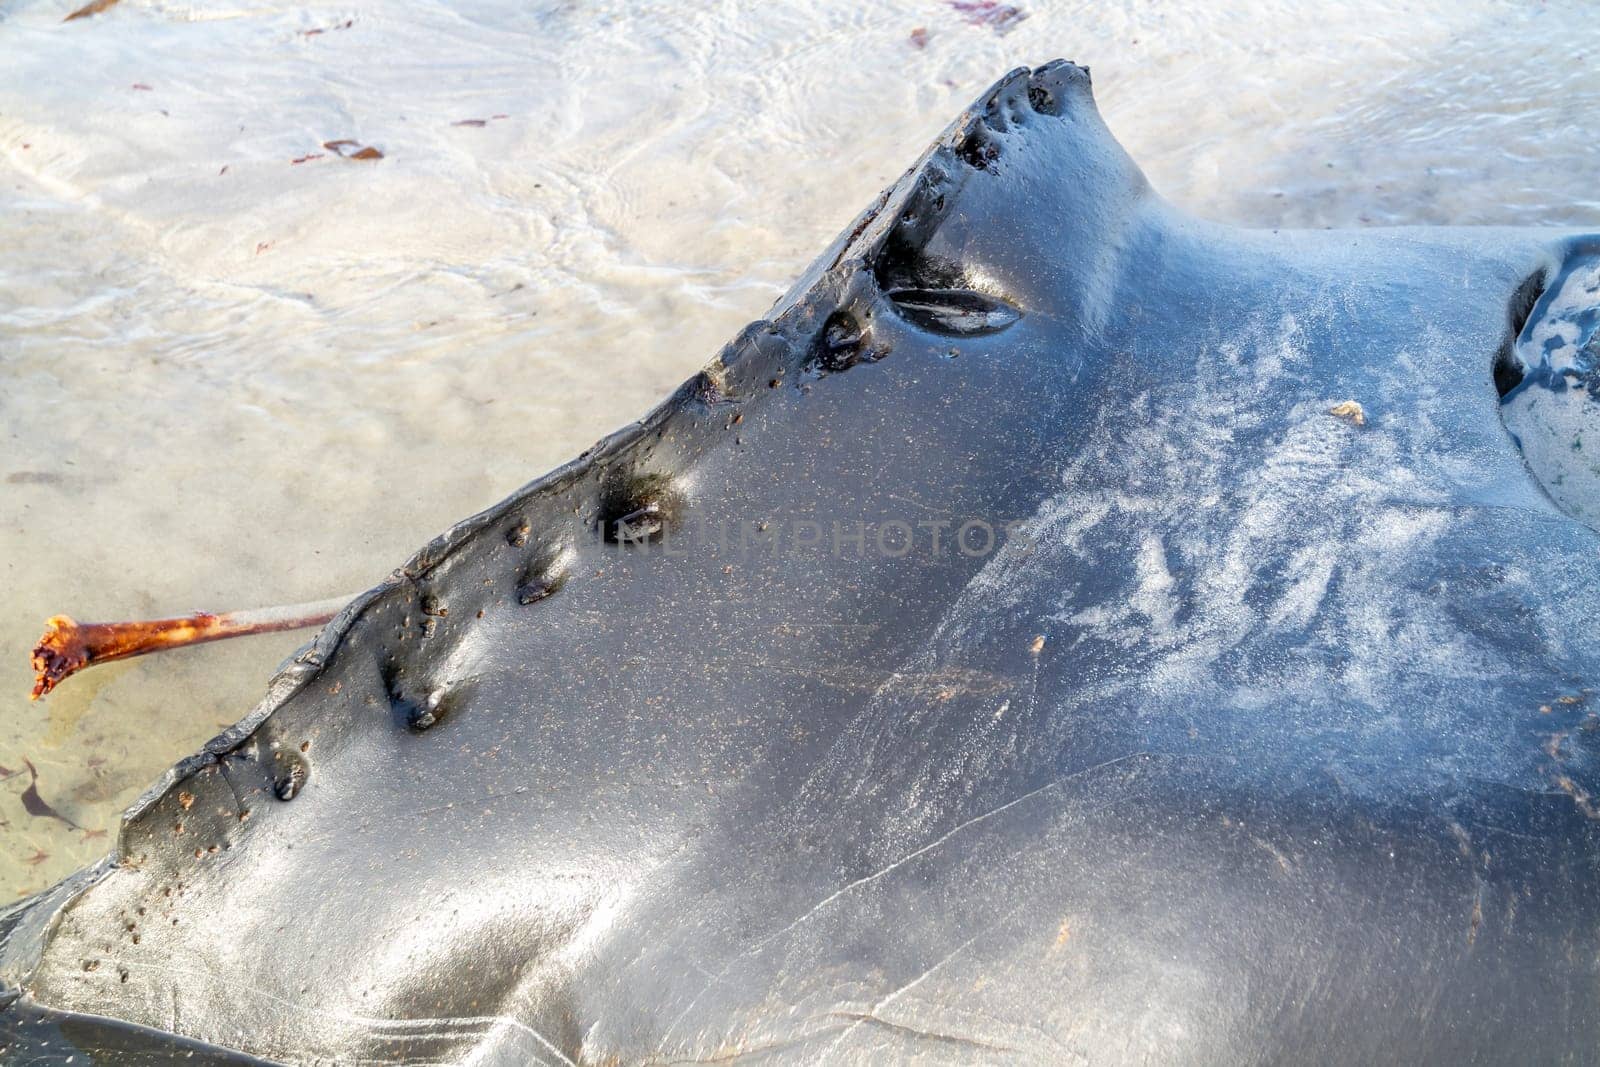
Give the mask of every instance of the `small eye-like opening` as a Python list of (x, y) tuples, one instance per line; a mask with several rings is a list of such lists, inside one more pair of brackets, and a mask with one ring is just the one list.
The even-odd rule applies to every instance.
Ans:
[(978, 336), (995, 333), (1009, 326), (1021, 317), (1021, 312), (1008, 302), (974, 289), (901, 288), (886, 293), (902, 317), (921, 329), (950, 336)]

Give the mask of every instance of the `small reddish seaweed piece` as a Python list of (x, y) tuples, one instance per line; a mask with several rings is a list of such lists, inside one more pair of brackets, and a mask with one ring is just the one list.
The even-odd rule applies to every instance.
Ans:
[(950, 0), (950, 6), (964, 17), (969, 24), (976, 26), (989, 26), (998, 34), (1004, 35), (1014, 29), (1017, 23), (1027, 18), (1027, 14), (1017, 7), (994, 0)]
[(68, 22), (93, 16), (103, 12), (115, 5), (120, 0), (91, 0), (91, 2), (80, 7), (65, 17), (63, 21)]
[(342, 158), (351, 160), (370, 161), (384, 158), (383, 153), (374, 147), (360, 145), (357, 141), (346, 139), (340, 139), (322, 143), (322, 147), (338, 155)]

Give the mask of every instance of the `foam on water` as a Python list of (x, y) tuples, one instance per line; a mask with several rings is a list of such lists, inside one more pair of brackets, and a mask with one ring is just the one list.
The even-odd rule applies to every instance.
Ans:
[[(428, 538), (642, 412), (780, 294), (798, 271), (972, 97), (1008, 67), (1064, 55), (1092, 65), (1107, 121), (1164, 194), (1208, 217), (1266, 227), (1464, 222), (1600, 227), (1599, 24), (1583, 2), (1250, 3), (1172, 6), (1152, 1), (1034, 5), (1004, 34), (934, 0), (668, 5), (357, 0), (306, 4), (125, 0), (98, 17), (63, 23), (70, 1), (16, 0), (0, 9), (0, 403), (7, 445), (0, 463), (0, 554), (8, 597), (0, 621), (0, 765), (39, 767), (41, 795), (88, 832), (23, 811), (24, 771), (0, 785), (0, 876), (8, 893), (36, 890), (104, 851), (118, 811), (163, 768), (248, 708), (297, 635), (253, 639), (100, 668), (29, 706), (26, 652), (49, 613), (99, 620), (310, 599), (369, 586)], [(1128, 626), (1161, 624), (1171, 611), (1157, 546), (1147, 546)], [(1291, 622), (1323, 595), (1326, 563), (1310, 556), (1277, 610)], [(382, 151), (381, 161), (350, 161), (322, 145), (345, 138)], [(1129, 502), (1085, 500), (1067, 527)]]

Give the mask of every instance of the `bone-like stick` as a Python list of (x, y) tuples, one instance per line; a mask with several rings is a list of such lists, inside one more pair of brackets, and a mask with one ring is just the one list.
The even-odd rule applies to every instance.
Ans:
[(83, 624), (61, 614), (47, 620), (46, 629), (32, 653), (32, 663), (36, 676), (31, 698), (36, 699), (50, 692), (61, 681), (89, 665), (233, 637), (298, 629), (325, 624), (353, 598), (341, 597), (307, 603), (216, 614), (201, 612), (181, 617), (156, 620)]

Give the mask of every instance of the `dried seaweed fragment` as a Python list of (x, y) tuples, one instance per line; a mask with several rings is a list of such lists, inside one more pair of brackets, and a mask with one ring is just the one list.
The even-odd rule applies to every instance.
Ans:
[(372, 161), (384, 158), (383, 152), (371, 146), (364, 146), (354, 140), (344, 139), (339, 139), (322, 143), (322, 147), (345, 159), (363, 161)]
[(45, 631), (31, 652), (35, 680), (31, 696), (34, 700), (50, 692), (61, 681), (89, 665), (233, 637), (297, 629), (325, 624), (350, 599), (345, 596), (311, 603), (217, 614), (204, 612), (168, 619), (103, 623), (81, 623), (60, 614), (47, 620)]
[(91, 2), (73, 11), (64, 18), (62, 22), (68, 22), (97, 15), (116, 5), (120, 0), (91, 0)]
[(1017, 24), (1028, 17), (1027, 13), (1012, 5), (993, 0), (950, 0), (950, 7), (962, 15), (967, 23), (976, 26), (987, 26), (1000, 35), (1005, 35), (1015, 28)]

